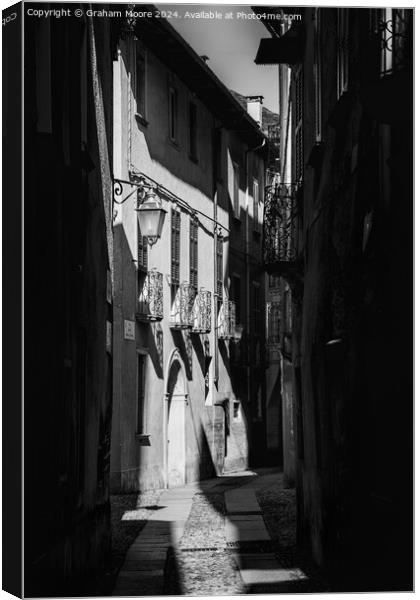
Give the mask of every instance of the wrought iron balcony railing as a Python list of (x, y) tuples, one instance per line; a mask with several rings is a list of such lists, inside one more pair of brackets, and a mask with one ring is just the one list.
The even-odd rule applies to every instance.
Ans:
[(152, 269), (146, 274), (142, 288), (139, 295), (138, 304), (138, 309), (136, 315), (137, 320), (144, 321), (158, 321), (163, 319), (163, 275), (155, 269)]
[(236, 305), (234, 301), (225, 300), (222, 305), (219, 312), (218, 319), (218, 338), (226, 340), (235, 338), (236, 322)]
[(194, 324), (194, 318), (193, 309), (196, 292), (194, 287), (187, 282), (183, 282), (179, 286), (176, 291), (172, 307), (172, 311), (170, 319), (170, 327), (174, 329), (185, 329), (192, 328)]
[(397, 9), (388, 8), (384, 9), (376, 9), (376, 13), (377, 17), (375, 30), (379, 38), (380, 46), (380, 73), (382, 76), (394, 73), (412, 64), (413, 41), (412, 40), (413, 30), (412, 23), (413, 13), (412, 9)]
[(279, 273), (282, 271), (281, 264), (286, 268), (297, 260), (298, 252), (298, 213), (297, 192), (298, 186), (295, 184), (284, 184), (276, 183), (266, 187), (265, 193), (264, 210), (264, 218), (263, 255), (265, 264), (270, 265), (277, 264)]
[(193, 322), (192, 331), (195, 333), (208, 333), (211, 331), (212, 319), (212, 299), (211, 292), (201, 288), (195, 298), (193, 310)]

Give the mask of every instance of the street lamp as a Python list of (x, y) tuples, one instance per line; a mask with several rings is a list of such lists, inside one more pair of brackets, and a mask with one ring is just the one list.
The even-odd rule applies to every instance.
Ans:
[(149, 188), (146, 192), (143, 200), (140, 195), (140, 189), (138, 192), (138, 208), (135, 209), (137, 213), (139, 227), (142, 235), (146, 237), (150, 246), (154, 245), (160, 237), (161, 235), (166, 213), (167, 211), (162, 208), (162, 204), (160, 199), (155, 192), (153, 188)]

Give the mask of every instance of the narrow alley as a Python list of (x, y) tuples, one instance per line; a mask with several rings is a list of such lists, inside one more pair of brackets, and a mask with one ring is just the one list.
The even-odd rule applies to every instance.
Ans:
[(327, 592), (327, 583), (308, 565), (302, 566), (302, 558), (297, 555), (295, 534), (296, 526), (295, 491), (284, 486), (282, 473), (277, 469), (259, 469), (226, 475), (177, 488), (162, 491), (155, 505), (149, 508), (146, 520), (140, 494), (138, 508), (124, 513), (120, 521), (113, 524), (116, 531), (137, 518), (143, 519), (143, 526), (134, 541), (128, 549), (116, 579), (113, 596), (168, 595), (225, 595), (255, 593)]

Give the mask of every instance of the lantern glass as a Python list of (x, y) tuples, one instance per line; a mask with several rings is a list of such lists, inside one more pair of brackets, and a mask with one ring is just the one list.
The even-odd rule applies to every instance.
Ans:
[(150, 245), (154, 244), (161, 235), (166, 212), (161, 206), (160, 201), (153, 192), (147, 192), (146, 198), (142, 204), (140, 204), (137, 210), (138, 221), (141, 234), (147, 238)]

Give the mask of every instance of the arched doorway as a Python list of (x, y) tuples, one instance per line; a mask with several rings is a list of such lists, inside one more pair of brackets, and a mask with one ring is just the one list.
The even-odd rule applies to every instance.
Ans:
[(185, 438), (186, 418), (186, 404), (188, 397), (186, 382), (185, 371), (181, 358), (176, 350), (172, 355), (168, 365), (168, 370), (166, 391), (167, 407), (166, 442), (166, 475), (167, 487), (174, 487), (183, 485), (186, 481), (186, 442)]

